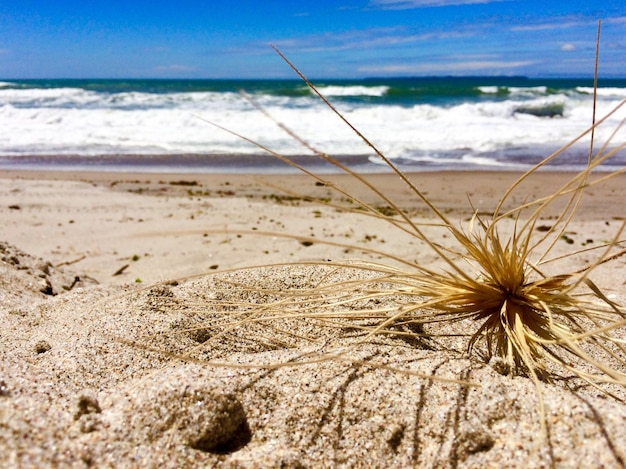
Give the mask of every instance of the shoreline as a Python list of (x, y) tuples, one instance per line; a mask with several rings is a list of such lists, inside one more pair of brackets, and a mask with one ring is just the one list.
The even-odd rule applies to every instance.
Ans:
[[(267, 173), (286, 174), (298, 171), (276, 157), (266, 153), (243, 154), (239, 153), (221, 154), (178, 153), (174, 154), (110, 154), (92, 155), (70, 154), (52, 154), (9, 156), (0, 156), (0, 170), (50, 171), (57, 172), (103, 172), (122, 173), (131, 172), (160, 174), (174, 172), (183, 174), (196, 172), (207, 173)], [(384, 167), (370, 162), (367, 154), (359, 155), (336, 155), (335, 158), (343, 164), (367, 172), (384, 171)], [(334, 166), (311, 154), (297, 154), (286, 157), (290, 161), (320, 172), (333, 172)]]
[[(0, 169), (0, 179), (80, 181), (119, 191), (125, 191), (150, 195), (240, 197), (263, 199), (276, 196), (280, 193), (335, 200), (343, 197), (322, 184), (322, 180), (347, 189), (353, 195), (366, 202), (380, 202), (379, 198), (351, 175), (343, 174), (319, 174), (320, 180), (299, 172), (258, 174), (246, 173), (192, 173), (171, 171), (166, 173), (134, 171), (130, 172), (42, 170), (14, 170)], [(462, 213), (472, 213), (472, 207), (479, 211), (492, 209), (511, 184), (525, 173), (520, 171), (471, 170), (404, 172), (408, 179), (436, 206), (449, 212)], [(582, 219), (618, 218), (623, 216), (622, 200), (626, 200), (626, 174), (620, 174), (587, 189), (583, 202), (577, 213)], [(391, 171), (358, 174), (374, 184), (399, 207), (409, 210), (413, 209), (422, 214), (418, 197)], [(511, 203), (518, 203), (523, 199), (532, 200), (547, 194), (569, 181), (577, 173), (566, 171), (541, 171), (532, 175), (511, 197)], [(590, 180), (604, 177), (607, 173), (593, 173)]]
[[(73, 154), (44, 154), (0, 155), (0, 171), (73, 172), (94, 172), (162, 174), (176, 173), (181, 174), (283, 174), (287, 175), (300, 174), (301, 170), (294, 167), (290, 162), (317, 174), (343, 174), (339, 168), (314, 154), (286, 154), (280, 157), (267, 153), (199, 153), (145, 154), (121, 153), (85, 155), (79, 153)], [(404, 173), (479, 172), (525, 172), (557, 148), (527, 152), (508, 162), (498, 162), (496, 158), (492, 164), (465, 162), (461, 159), (452, 163), (438, 163), (434, 160), (420, 163), (391, 159), (397, 168)], [(332, 158), (342, 165), (360, 174), (381, 174), (393, 172), (382, 160), (370, 153), (357, 154), (333, 154)], [(560, 158), (541, 168), (539, 172), (556, 172), (575, 173), (585, 169), (588, 149), (583, 148), (565, 158)], [(607, 173), (621, 168), (623, 161), (608, 161), (594, 171)]]

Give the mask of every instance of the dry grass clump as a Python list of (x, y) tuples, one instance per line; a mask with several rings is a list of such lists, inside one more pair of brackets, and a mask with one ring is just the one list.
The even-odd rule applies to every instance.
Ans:
[[(242, 341), (242, 351), (258, 351), (305, 345), (306, 352), (287, 363), (257, 363), (253, 366), (272, 367), (316, 362), (330, 359), (351, 360), (351, 353), (362, 344), (395, 338), (429, 348), (444, 336), (461, 345), (468, 354), (496, 364), (498, 369), (507, 373), (528, 375), (536, 382), (543, 414), (539, 381), (570, 376), (607, 393), (626, 384), (625, 312), (590, 278), (595, 269), (626, 253), (622, 236), (626, 220), (602, 246), (555, 255), (555, 248), (573, 219), (586, 191), (626, 171), (594, 173), (597, 168), (625, 149), (626, 139), (618, 140), (621, 124), (601, 148), (593, 148), (593, 131), (626, 104), (626, 100), (567, 145), (524, 173), (502, 196), (490, 217), (474, 215), (466, 227), (460, 227), (427, 199), (417, 186), (341, 115), (292, 64), (278, 51), (317, 96), (381, 158), (437, 221), (433, 224), (449, 234), (447, 241), (427, 235), (427, 223), (414, 220), (365, 177), (358, 174), (329, 155), (312, 147), (280, 122), (273, 121), (313, 153), (367, 187), (381, 202), (373, 205), (257, 142), (251, 142), (354, 202), (343, 205), (327, 202), (328, 206), (374, 218), (414, 238), (439, 260), (431, 266), (418, 264), (394, 253), (358, 246), (359, 250), (382, 256), (389, 262), (353, 261), (318, 263), (319, 273), (315, 283), (294, 288), (287, 285), (255, 287), (231, 278), (224, 290), (216, 289), (210, 298), (199, 298), (197, 306), (187, 305), (190, 316), (203, 311), (211, 317), (183, 328), (186, 333), (197, 332), (204, 339), (186, 350), (170, 349), (171, 353), (217, 365), (240, 366), (218, 350), (225, 341)], [(590, 135), (592, 143), (587, 166), (549, 194), (508, 209), (513, 195), (523, 192), (524, 183), (543, 167), (563, 155), (571, 145)], [(576, 270), (559, 271), (563, 259), (571, 266), (571, 259), (589, 252), (597, 253), (594, 261)], [(542, 215), (552, 207), (559, 207), (559, 214), (548, 228), (537, 229)], [(234, 287), (241, 293), (241, 298), (223, 296)], [(332, 331), (331, 336), (319, 334), (320, 327)], [(337, 247), (341, 243), (314, 239)], [(288, 234), (296, 240), (306, 239), (298, 234)], [(231, 130), (223, 129), (246, 140), (251, 140)], [(381, 214), (380, 205), (391, 208)]]
[[(572, 220), (585, 192), (590, 188), (624, 172), (626, 168), (592, 178), (592, 172), (625, 148), (626, 143), (608, 141), (597, 151), (591, 145), (588, 166), (548, 195), (507, 210), (503, 208), (513, 193), (538, 170), (557, 158), (575, 143), (591, 133), (622, 106), (624, 102), (563, 148), (552, 154), (521, 176), (502, 197), (489, 220), (475, 215), (465, 229), (458, 227), (427, 199), (417, 186), (356, 129), (320, 94), (312, 83), (277, 50), (279, 54), (344, 123), (350, 127), (397, 175), (429, 210), (456, 243), (448, 247), (424, 233), (423, 225), (413, 220), (373, 184), (332, 157), (312, 147), (283, 124), (274, 122), (315, 154), (366, 185), (386, 205), (393, 209), (391, 214), (383, 214), (372, 205), (353, 197), (350, 193), (256, 142), (252, 143), (351, 199), (355, 204), (339, 207), (346, 211), (358, 212), (387, 222), (390, 227), (408, 233), (433, 252), (445, 267), (437, 270), (402, 259), (391, 253), (383, 253), (388, 259), (401, 264), (400, 268), (380, 263), (364, 262), (348, 264), (334, 263), (335, 268), (361, 269), (374, 273), (377, 282), (384, 284), (384, 288), (371, 287), (371, 279), (316, 287), (306, 294), (319, 297), (315, 307), (322, 310), (367, 299), (401, 295), (404, 299), (388, 310), (377, 312), (380, 319), (367, 326), (358, 325), (365, 334), (362, 340), (370, 340), (373, 336), (398, 332), (398, 324), (420, 329), (425, 326), (470, 320), (474, 330), (467, 341), (467, 352), (476, 351), (486, 359), (498, 358), (511, 372), (529, 374), (535, 379), (549, 379), (550, 364), (559, 366), (594, 385), (605, 382), (626, 385), (623, 339), (615, 335), (615, 331), (626, 325), (626, 315), (589, 277), (595, 268), (625, 253), (621, 237), (626, 222), (622, 223), (611, 241), (598, 248), (599, 254), (592, 264), (573, 272), (558, 272), (558, 261), (581, 253), (573, 252), (551, 259), (550, 254)], [(366, 312), (354, 307), (330, 314), (301, 308), (299, 296), (283, 291), (276, 291), (282, 299), (266, 304), (263, 309), (280, 318), (332, 316), (344, 319), (362, 318)], [(562, 208), (554, 223), (538, 235), (537, 227), (540, 218), (547, 208), (557, 204)], [(598, 352), (621, 365), (614, 368), (596, 357)], [(266, 321), (265, 313), (242, 321)], [(345, 291), (350, 291), (352, 298), (344, 298)], [(622, 125), (612, 134), (614, 140)], [(431, 328), (430, 335), (436, 335), (436, 328)], [(594, 355), (587, 350), (591, 345)]]

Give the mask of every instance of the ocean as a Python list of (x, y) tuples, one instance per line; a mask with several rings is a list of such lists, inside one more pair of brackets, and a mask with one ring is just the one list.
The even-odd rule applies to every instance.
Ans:
[[(333, 171), (254, 106), (240, 91), (244, 91), (264, 110), (316, 148), (364, 171), (385, 170), (381, 160), (299, 80), (7, 80), (0, 81), (0, 168), (29, 169), (208, 172), (283, 172), (290, 167), (267, 155), (256, 145), (205, 122), (214, 122), (308, 166), (318, 166), (324, 171)], [(404, 170), (420, 171), (470, 169), (519, 170), (530, 166), (587, 130), (592, 120), (593, 84), (591, 79), (534, 79), (519, 77), (437, 77), (429, 78), (392, 78), (349, 80), (313, 80), (316, 85), (344, 116), (389, 158)], [(600, 118), (626, 97), (626, 79), (599, 81), (597, 112)], [(576, 170), (584, 165), (588, 157), (589, 137), (585, 137), (550, 165), (555, 170)], [(626, 115), (622, 110), (596, 131), (596, 146), (600, 148)], [(603, 166), (607, 171), (626, 164), (626, 156), (622, 151)], [(615, 141), (626, 141), (623, 129)]]

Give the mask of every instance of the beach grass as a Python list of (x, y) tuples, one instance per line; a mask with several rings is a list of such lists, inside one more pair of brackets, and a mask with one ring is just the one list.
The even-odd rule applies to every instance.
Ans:
[[(592, 279), (594, 271), (626, 254), (623, 232), (626, 221), (622, 221), (605, 242), (583, 249), (562, 250), (569, 228), (587, 192), (625, 171), (626, 167), (609, 173), (597, 171), (626, 147), (617, 127), (610, 140), (597, 147), (593, 132), (626, 103), (620, 103), (609, 115), (593, 119), (591, 126), (562, 148), (542, 160), (519, 177), (488, 213), (476, 211), (465, 224), (452, 220), (423, 193), (419, 187), (335, 109), (315, 87), (278, 49), (278, 53), (341, 121), (355, 132), (411, 192), (417, 204), (431, 214), (427, 221), (415, 220), (375, 185), (375, 177), (364, 176), (312, 146), (244, 94), (250, 103), (308, 150), (364, 186), (379, 202), (371, 203), (342, 187), (235, 131), (209, 123), (247, 141), (311, 177), (318, 184), (338, 193), (346, 203), (308, 198), (306, 194), (288, 194), (340, 211), (370, 218), (415, 240), (420, 249), (429, 251), (436, 261), (426, 266), (393, 252), (294, 233), (252, 232), (256, 235), (293, 238), (306, 246), (314, 243), (360, 251), (381, 260), (354, 259), (345, 261), (301, 262), (275, 266), (249, 267), (271, 275), (292, 276), (298, 268), (315, 268), (317, 280), (294, 286), (289, 282), (259, 286), (238, 280), (237, 271), (218, 273), (225, 289), (216, 288), (211, 295), (203, 295), (196, 304), (186, 304), (188, 314), (201, 317), (178, 328), (178, 333), (191, 334), (197, 341), (191, 348), (166, 347), (159, 350), (175, 357), (216, 366), (255, 368), (274, 368), (303, 365), (331, 360), (363, 364), (358, 352), (361, 345), (390, 340), (434, 350), (441, 347), (486, 364), (506, 375), (528, 376), (536, 385), (540, 423), (545, 435), (549, 432), (540, 383), (575, 379), (582, 384), (619, 399), (614, 389), (626, 387), (625, 311)], [(524, 194), (525, 184), (552, 162), (565, 155), (569, 147), (587, 137), (591, 141), (588, 165), (559, 187), (551, 188), (548, 194), (529, 201)], [(302, 346), (306, 351), (286, 361), (260, 360), (256, 362), (237, 363), (222, 346), (237, 342), (242, 351), (255, 352)], [(366, 365), (467, 386), (477, 385), (461, 376), (441, 376), (422, 374), (396, 363), (369, 358)], [(558, 215), (546, 226), (544, 214), (556, 207)], [(595, 256), (591, 262), (581, 263), (582, 254)], [(226, 295), (235, 287), (241, 294), (233, 298)], [(440, 238), (426, 232), (433, 227), (439, 230)]]

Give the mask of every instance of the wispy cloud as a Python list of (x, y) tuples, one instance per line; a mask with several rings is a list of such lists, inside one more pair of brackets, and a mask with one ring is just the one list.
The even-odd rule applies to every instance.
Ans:
[(475, 32), (465, 31), (449, 31), (418, 33), (411, 32), (402, 27), (393, 27), (389, 28), (372, 28), (341, 33), (311, 35), (297, 38), (280, 40), (275, 42), (278, 47), (288, 49), (295, 49), (301, 52), (318, 52), (341, 51), (370, 48), (389, 48), (395, 46), (402, 46), (420, 42), (462, 38), (473, 36)]
[(626, 24), (626, 16), (619, 16), (621, 17), (617, 17), (609, 18), (605, 20), (603, 20), (603, 23), (608, 24)]
[(177, 64), (173, 64), (169, 65), (162, 65), (154, 67), (153, 70), (159, 72), (173, 72), (177, 73), (180, 72), (192, 72), (196, 70), (195, 67)]
[(592, 21), (571, 20), (569, 21), (553, 21), (534, 24), (513, 26), (509, 29), (514, 32), (523, 32), (546, 31), (552, 30), (563, 29), (579, 28), (583, 26), (587, 26), (593, 23)]
[[(552, 18), (548, 21), (543, 21), (529, 24), (513, 26), (509, 30), (516, 32), (528, 32), (543, 31), (560, 30), (593, 26), (595, 27), (598, 23), (598, 18), (594, 17), (581, 17), (581, 18), (570, 16), (565, 17)], [(602, 19), (602, 25), (616, 25), (620, 26), (626, 24), (626, 16), (619, 16), (610, 18)]]
[(534, 61), (482, 61), (468, 61), (445, 63), (396, 64), (376, 66), (364, 66), (359, 68), (360, 72), (376, 74), (417, 74), (421, 75), (426, 74), (456, 74), (479, 73), (486, 73), (491, 74), (504, 73), (513, 69), (533, 65)]
[[(593, 48), (597, 18), (583, 14), (565, 14), (557, 17), (538, 16), (481, 18), (476, 21), (461, 22), (451, 27), (438, 23), (417, 24), (408, 22), (385, 27), (373, 27), (361, 29), (355, 26), (347, 30), (321, 32), (300, 36), (277, 38), (270, 41), (289, 56), (298, 58), (302, 64), (316, 64), (318, 76), (345, 75), (458, 75), (559, 74), (586, 73), (588, 66), (584, 59), (576, 66), (568, 62)], [(602, 49), (608, 51), (626, 47), (617, 31), (623, 29), (626, 17), (622, 16), (603, 20), (606, 39)], [(256, 40), (232, 48), (231, 54), (265, 56), (271, 51), (266, 41)], [(463, 0), (371, 0), (371, 5), (403, 5), (415, 8), (429, 4), (450, 4)], [(223, 50), (214, 54), (221, 55)]]
[(479, 4), (484, 4), (505, 1), (509, 0), (370, 0), (369, 6), (375, 8), (400, 10), (401, 9), (414, 9), (430, 7), (438, 7), (456, 5)]

